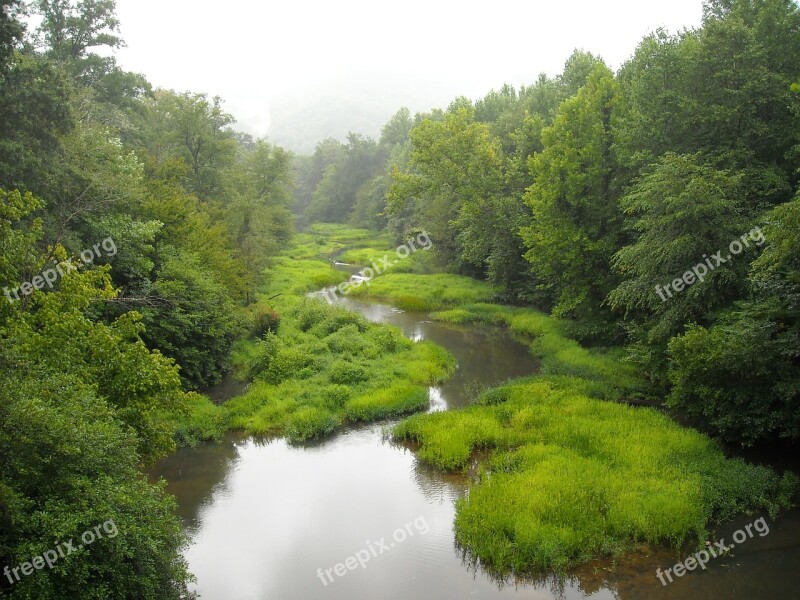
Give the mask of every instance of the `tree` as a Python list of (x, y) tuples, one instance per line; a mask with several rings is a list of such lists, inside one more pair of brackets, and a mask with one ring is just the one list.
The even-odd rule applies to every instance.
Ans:
[(23, 27), (20, 21), (16, 17), (16, 13), (19, 9), (19, 0), (0, 0), (0, 82), (6, 70), (16, 45), (21, 41), (23, 33)]
[(210, 100), (206, 94), (177, 93), (159, 89), (152, 98), (145, 101), (148, 111), (146, 119), (148, 130), (142, 135), (145, 146), (158, 164), (177, 159), (185, 161), (189, 171), (183, 182), (186, 188), (203, 200), (222, 199), (225, 188), (225, 176), (236, 160), (237, 145), (234, 134), (230, 127), (235, 119), (223, 110), (221, 98), (217, 97)]
[(317, 143), (314, 153), (311, 157), (295, 156), (296, 185), (294, 211), (304, 222), (306, 218), (306, 213), (313, 200), (313, 195), (320, 183), (327, 168), (341, 160), (345, 150), (344, 145), (332, 138), (328, 138)]
[(753, 214), (790, 199), (800, 157), (790, 150), (798, 144), (798, 97), (791, 94), (790, 85), (800, 76), (800, 10), (792, 0), (725, 0), (707, 3), (702, 29), (673, 36), (659, 32), (646, 38), (620, 73), (624, 102), (619, 125), (620, 158), (630, 170), (630, 176), (668, 151), (684, 154), (702, 153), (705, 161), (719, 169), (743, 172), (741, 193)]
[(800, 198), (771, 210), (766, 218), (764, 251), (753, 263), (750, 274), (751, 292), (749, 297), (721, 315), (711, 327), (693, 326), (669, 343), (670, 362), (669, 379), (673, 386), (669, 399), (669, 405), (684, 412), (702, 428), (732, 443), (747, 445), (777, 437), (797, 441), (800, 436), (800, 286)]
[(101, 525), (102, 538), (57, 561), (52, 568), (11, 584), (5, 576), (0, 581), (0, 595), (45, 600), (97, 599), (178, 600), (191, 598), (186, 585), (190, 578), (186, 561), (180, 553), (187, 539), (174, 512), (174, 501), (161, 486), (151, 486), (137, 468), (136, 435), (117, 418), (112, 408), (87, 385), (75, 379), (74, 374), (22, 369), (10, 372), (4, 363), (0, 384), (0, 561), (4, 565), (19, 565), (73, 539), (78, 547), (82, 534)]
[(532, 210), (532, 222), (520, 231), (528, 250), (526, 256), (544, 292), (551, 298), (553, 315), (581, 320), (596, 332), (587, 331), (587, 335), (596, 334), (605, 327), (601, 324), (609, 317), (602, 303), (616, 282), (609, 265), (620, 238), (621, 220), (618, 193), (614, 185), (616, 165), (612, 150), (613, 142), (613, 125), (619, 93), (618, 87), (609, 69), (599, 63), (577, 94), (563, 103), (553, 124), (542, 132), (543, 151), (531, 157), (530, 171), (533, 181), (524, 198)]
[(406, 171), (394, 170), (387, 200), (388, 212), (397, 214), (409, 203), (416, 216), (416, 226), (424, 227), (435, 241), (437, 251), (444, 259), (481, 273), (485, 272), (485, 263), (490, 248), (492, 209), (493, 199), (503, 191), (502, 152), (485, 124), (475, 122), (473, 109), (457, 101), (450, 108), (442, 121), (424, 120), (411, 131), (412, 148)]
[(76, 123), (75, 114), (72, 108), (72, 91), (69, 82), (50, 62), (35, 56), (19, 55), (0, 82), (0, 184), (8, 189), (32, 190), (41, 195), (45, 194), (50, 174), (59, 163), (58, 157), (62, 149), (62, 138), (75, 128)]
[(259, 139), (246, 154), (235, 174), (237, 188), (226, 205), (227, 220), (234, 245), (240, 254), (243, 264), (247, 266), (249, 289), (259, 283), (269, 257), (280, 251), (291, 238), (293, 227), (291, 211), (291, 176), (290, 171), (291, 155), (282, 149)]
[(217, 384), (230, 369), (229, 360), (232, 345), (243, 333), (241, 320), (237, 316), (236, 309), (225, 288), (204, 270), (194, 256), (168, 248), (163, 248), (160, 257), (161, 262), (152, 290), (159, 301), (142, 308), (144, 327), (142, 337), (152, 348), (157, 349), (177, 362), (184, 385), (190, 390), (203, 389)]
[[(753, 243), (749, 252), (724, 264), (710, 259), (711, 268), (705, 260), (721, 249), (727, 256), (729, 245), (743, 233), (746, 222), (742, 217), (738, 177), (703, 165), (697, 156), (667, 154), (639, 179), (620, 202), (630, 221), (629, 228), (635, 241), (619, 250), (613, 257), (614, 270), (623, 280), (608, 296), (612, 308), (624, 310), (629, 324), (629, 335), (634, 343), (633, 351), (639, 362), (649, 369), (654, 377), (664, 377), (666, 373), (666, 350), (669, 339), (683, 332), (687, 323), (705, 323), (713, 310), (730, 303), (741, 291), (747, 265), (746, 256), (756, 248)], [(692, 274), (693, 283), (684, 290), (671, 289), (672, 283), (699, 264), (703, 280), (694, 281), (699, 275)]]
[[(175, 448), (162, 414), (182, 410), (185, 400), (175, 366), (158, 353), (149, 351), (138, 337), (142, 329), (133, 313), (107, 325), (90, 319), (99, 305), (114, 299), (106, 268), (73, 270), (66, 267), (54, 290), (34, 289), (31, 294), (16, 302), (3, 302), (0, 311), (0, 522), (0, 563), (16, 566), (53, 548), (55, 540), (68, 541), (102, 524), (107, 537), (66, 556), (46, 572), (11, 583), (4, 577), (0, 582), (0, 594), (13, 593), (14, 597), (53, 600), (64, 598), (109, 598), (179, 599), (191, 597), (186, 586), (190, 574), (180, 552), (185, 541), (171, 501), (162, 488), (149, 485), (137, 467)], [(32, 195), (0, 190), (0, 286), (15, 288), (29, 271), (45, 268), (48, 257), (36, 251), (35, 244), (42, 232), (41, 222), (29, 219), (43, 204)], [(61, 262), (67, 258), (63, 248), (56, 246), (51, 254)]]
[(60, 62), (76, 62), (87, 57), (93, 49), (102, 47), (119, 48), (125, 44), (119, 35), (119, 21), (115, 15), (116, 7), (116, 0), (37, 0), (36, 5), (37, 12), (41, 15), (42, 21), (38, 29), (39, 41), (51, 57)]
[(321, 179), (312, 196), (312, 200), (306, 211), (308, 221), (345, 223), (352, 209), (358, 190), (380, 171), (386, 160), (386, 151), (372, 139), (351, 133), (348, 137), (342, 153), (338, 160), (325, 168)]
[(395, 146), (405, 144), (409, 138), (409, 134), (413, 126), (413, 123), (408, 108), (403, 107), (389, 119), (382, 129), (379, 144), (390, 151)]

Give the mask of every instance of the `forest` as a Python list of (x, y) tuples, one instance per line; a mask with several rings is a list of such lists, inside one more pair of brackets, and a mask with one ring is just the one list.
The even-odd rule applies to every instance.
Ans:
[[(237, 130), (222, 98), (155, 87), (142, 75), (123, 70), (111, 52), (123, 45), (114, 0), (0, 0), (0, 568), (0, 597), (27, 599), (194, 598), (194, 577), (184, 552), (190, 541), (166, 482), (147, 478), (148, 469), (177, 450), (222, 442), (232, 431), (304, 444), (364, 423), (389, 422), (389, 438), (412, 446), (419, 461), (445, 473), (469, 473), (471, 493), (455, 502), (454, 539), (476, 562), (498, 574), (541, 574), (632, 551), (642, 544), (679, 549), (708, 539), (715, 524), (766, 511), (772, 519), (793, 505), (800, 487), (792, 471), (738, 459), (742, 448), (773, 457), (793, 455), (800, 439), (800, 7), (792, 0), (705, 0), (701, 28), (648, 34), (618, 71), (590, 52), (576, 49), (557, 76), (540, 75), (530, 86), (503, 86), (479, 99), (457, 98), (447, 107), (416, 115), (400, 107), (375, 140), (353, 131), (345, 140), (325, 139), (306, 157)], [(541, 370), (536, 376), (481, 387), (464, 407), (429, 414), (429, 390), (450, 380), (459, 367), (451, 351), (307, 294), (354, 279), (331, 264), (366, 265), (404, 243), (428, 240), (365, 285), (352, 285), (347, 298), (378, 300), (451, 326), (497, 325), (522, 337)], [(108, 522), (115, 530), (94, 529), (98, 540), (44, 568), (25, 562)], [(229, 378), (240, 380), (247, 390), (223, 403), (211, 402), (206, 392)]]

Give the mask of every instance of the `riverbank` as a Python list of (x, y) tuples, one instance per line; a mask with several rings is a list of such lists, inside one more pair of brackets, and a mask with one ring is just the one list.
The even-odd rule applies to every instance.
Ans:
[(320, 226), (311, 233), (298, 234), (292, 246), (274, 260), (267, 282), (260, 291), (257, 313), (269, 316), (262, 331), (238, 343), (234, 355), (237, 379), (249, 382), (245, 392), (219, 405), (200, 395), (194, 395), (186, 413), (172, 418), (179, 443), (184, 446), (219, 439), (226, 431), (238, 431), (261, 436), (285, 437), (292, 443), (300, 443), (328, 435), (344, 426), (402, 416), (427, 409), (429, 405), (428, 388), (449, 378), (456, 369), (453, 357), (436, 345), (424, 341), (414, 342), (406, 338), (398, 328), (369, 322), (355, 313), (308, 296), (312, 292), (348, 280), (349, 274), (332, 268), (331, 257), (343, 252), (382, 243), (368, 232), (333, 226)]
[(679, 425), (657, 410), (620, 405), (660, 404), (660, 397), (634, 365), (626, 361), (622, 348), (585, 348), (567, 335), (568, 325), (535, 310), (491, 303), (495, 291), (488, 285), (459, 275), (427, 273), (411, 257), (400, 269), (352, 289), (351, 296), (383, 300), (403, 308), (432, 311), (431, 319), (456, 324), (496, 323), (531, 339), (531, 353), (541, 360), (541, 375), (485, 392), (475, 406), (449, 412), (414, 416), (394, 428), (394, 439), (417, 443), (419, 459), (445, 471), (466, 469), (478, 451), (487, 457), (468, 496), (458, 502), (455, 523), (456, 540), (474, 559), (498, 572), (535, 573), (551, 569), (561, 570), (599, 557), (616, 556), (643, 546), (679, 549), (705, 540), (713, 526), (741, 514), (769, 513), (770, 518), (791, 505), (797, 486), (796, 476), (726, 458), (719, 444), (702, 434)]
[[(637, 549), (692, 546), (706, 538), (711, 526), (740, 514), (774, 514), (790, 505), (797, 479), (727, 458), (709, 437), (678, 425), (659, 411), (625, 404), (658, 404), (659, 397), (619, 348), (585, 348), (568, 336), (568, 325), (534, 310), (491, 303), (495, 291), (484, 283), (460, 275), (431, 273), (430, 255), (416, 253), (366, 284), (351, 288), (350, 296), (385, 300), (402, 308), (432, 311), (432, 320), (460, 325), (497, 324), (530, 339), (530, 351), (541, 361), (541, 374), (484, 392), (474, 406), (443, 413), (417, 415), (393, 428), (394, 439), (418, 444), (418, 459), (444, 472), (466, 469), (478, 452), (485, 458), (467, 496), (456, 503), (455, 538), (471, 558), (501, 574), (508, 572), (535, 574)], [(245, 395), (228, 402), (215, 413), (206, 406), (194, 414), (219, 420), (217, 430), (237, 429), (302, 441), (325, 435), (345, 424), (402, 415), (427, 408), (426, 386), (446, 378), (453, 370), (452, 360), (430, 345), (410, 343), (394, 329), (368, 323), (355, 314), (306, 298), (306, 293), (344, 281), (349, 274), (333, 268), (328, 257), (339, 256), (343, 261), (379, 259), (388, 252), (369, 233), (324, 225), (298, 237), (297, 243), (276, 261), (269, 284), (263, 290), (262, 303), (282, 316), (278, 333), (240, 344), (237, 360), (241, 370), (256, 380)]]

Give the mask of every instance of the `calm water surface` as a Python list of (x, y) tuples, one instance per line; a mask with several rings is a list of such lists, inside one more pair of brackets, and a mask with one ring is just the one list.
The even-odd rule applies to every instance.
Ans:
[[(679, 558), (668, 552), (627, 557), (616, 566), (607, 561), (594, 562), (562, 579), (553, 577), (533, 582), (501, 582), (464, 562), (453, 541), (454, 502), (466, 493), (466, 483), (460, 475), (446, 475), (420, 464), (409, 449), (384, 440), (385, 423), (347, 430), (315, 445), (294, 448), (281, 440), (266, 441), (229, 435), (223, 443), (179, 451), (159, 463), (150, 475), (166, 479), (192, 541), (185, 555), (197, 580), (196, 589), (204, 600), (311, 600), (511, 598), (528, 599), (713, 599), (800, 598), (800, 512), (787, 513), (770, 525), (770, 534), (743, 543), (734, 556), (714, 561), (705, 572), (691, 573), (664, 588), (655, 577), (655, 569), (672, 567)], [(394, 324), (413, 340), (430, 340), (446, 348), (458, 359), (459, 369), (450, 382), (430, 390), (431, 410), (441, 410), (465, 404), (477, 385), (495, 385), (510, 378), (533, 374), (537, 367), (524, 344), (498, 328), (460, 327), (431, 323), (424, 314), (406, 313), (375, 303), (346, 299), (342, 303), (373, 321)], [(331, 582), (323, 573), (361, 551), (369, 556), (365, 568), (357, 567)], [(728, 526), (730, 532), (753, 519), (746, 519)], [(396, 532), (410, 524), (404, 535)]]

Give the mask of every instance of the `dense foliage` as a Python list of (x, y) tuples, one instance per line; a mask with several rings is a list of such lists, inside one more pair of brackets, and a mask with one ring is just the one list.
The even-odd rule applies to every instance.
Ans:
[[(416, 115), (399, 109), (375, 141), (357, 134), (321, 141), (312, 156), (298, 158), (270, 143), (236, 131), (220, 97), (154, 88), (143, 76), (122, 70), (110, 51), (122, 45), (114, 0), (0, 0), (0, 551), (0, 565), (16, 566), (104, 522), (114, 521), (120, 533), (19, 581), (0, 576), (0, 595), (22, 598), (189, 598), (187, 567), (180, 553), (185, 540), (163, 487), (147, 483), (139, 469), (183, 443), (215, 438), (230, 427), (302, 441), (328, 434), (343, 424), (415, 412), (427, 406), (426, 387), (452, 372), (451, 358), (432, 345), (410, 343), (399, 332), (305, 298), (306, 293), (346, 278), (326, 261), (354, 241), (346, 259), (362, 263), (424, 230), (435, 245), (354, 294), (382, 295), (404, 309), (435, 310), (443, 322), (497, 322), (536, 338), (532, 346), (548, 379), (489, 392), (469, 411), (411, 419), (395, 433), (421, 443), (421, 457), (443, 468), (461, 468), (475, 449), (498, 449), (480, 486), (459, 507), (457, 535), (480, 559), (503, 569), (560, 566), (639, 541), (677, 543), (704, 532), (709, 519), (785, 504), (791, 485), (763, 469), (727, 462), (708, 438), (680, 429), (658, 413), (605, 404), (599, 400), (653, 401), (655, 397), (721, 439), (739, 445), (800, 436), (800, 7), (792, 0), (706, 0), (702, 27), (675, 34), (659, 31), (647, 36), (616, 74), (597, 56), (576, 50), (558, 77), (543, 76), (519, 90), (507, 85), (474, 102), (458, 97), (447, 109)], [(254, 382), (246, 394), (221, 408), (194, 392), (219, 382), (235, 361)], [(373, 233), (319, 225), (291, 246), (295, 220), (304, 225), (324, 221), (370, 228)], [(26, 30), (24, 13), (35, 13), (38, 28)], [(580, 511), (599, 500), (605, 515)], [(553, 496), (574, 499), (551, 507)], [(589, 488), (602, 496), (577, 498)]]
[[(356, 155), (355, 137), (345, 147), (330, 141), (320, 144), (299, 178), (302, 191), (295, 209), (312, 218), (350, 219), (391, 233), (397, 242), (421, 227), (430, 232), (441, 268), (484, 279), (496, 288), (496, 299), (539, 308), (568, 321), (581, 342), (599, 345), (627, 345), (631, 357), (667, 397), (699, 426), (743, 445), (776, 438), (798, 439), (797, 283), (796, 202), (800, 179), (800, 10), (793, 0), (707, 0), (702, 27), (673, 34), (661, 30), (646, 36), (616, 75), (597, 56), (575, 51), (558, 78), (545, 77), (519, 90), (507, 85), (475, 102), (459, 97), (446, 109), (390, 122), (398, 133), (385, 167), (377, 166), (388, 134), (363, 159)], [(358, 179), (360, 190), (342, 200), (324, 178), (341, 171), (373, 174), (374, 180)], [(366, 198), (385, 189), (385, 201), (353, 206), (354, 197)]]
[[(0, 5), (0, 301), (0, 566), (16, 567), (93, 527), (113, 520), (120, 533), (66, 557), (52, 568), (16, 579), (0, 578), (0, 594), (21, 598), (189, 598), (189, 574), (181, 554), (184, 538), (170, 497), (147, 481), (138, 469), (175, 448), (174, 422), (207, 403), (189, 391), (217, 383), (229, 368), (232, 344), (254, 326), (246, 309), (269, 261), (292, 236), (290, 157), (282, 148), (236, 133), (220, 99), (153, 88), (142, 76), (122, 70), (108, 51), (121, 46), (114, 0), (7, 2)], [(38, 15), (38, 29), (25, 31), (22, 10)]]

